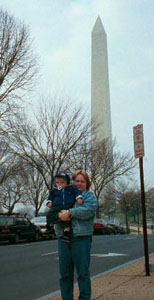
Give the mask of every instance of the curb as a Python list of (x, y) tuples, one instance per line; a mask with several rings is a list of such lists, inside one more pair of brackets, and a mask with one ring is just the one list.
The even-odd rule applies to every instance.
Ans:
[[(136, 262), (143, 259), (144, 257), (143, 255), (142, 257), (135, 259), (131, 261), (128, 261), (128, 262), (113, 268), (98, 274), (91, 277), (91, 281), (92, 280), (96, 279), (104, 275), (111, 273), (120, 269)], [(60, 294), (60, 290), (58, 290), (56, 291), (51, 293), (40, 297), (38, 298), (32, 299), (35, 300), (46, 300), (59, 294)], [(149, 257), (153, 255), (154, 255), (154, 253), (151, 253), (150, 255), (149, 253)], [(77, 286), (77, 282), (73, 285), (76, 286)]]

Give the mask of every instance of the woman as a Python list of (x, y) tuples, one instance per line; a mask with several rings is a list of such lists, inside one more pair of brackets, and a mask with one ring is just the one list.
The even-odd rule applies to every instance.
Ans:
[(69, 244), (61, 239), (63, 233), (61, 228), (58, 223), (55, 226), (56, 233), (58, 237), (58, 248), (59, 260), (60, 282), (61, 295), (63, 300), (73, 300), (74, 271), (74, 267), (76, 268), (78, 284), (80, 293), (79, 298), (81, 300), (91, 300), (91, 284), (89, 271), (90, 261), (90, 255), (92, 239), (93, 229), (93, 221), (95, 213), (97, 206), (97, 200), (95, 196), (89, 189), (91, 184), (89, 178), (88, 174), (83, 170), (79, 170), (74, 173), (72, 177), (74, 184), (82, 194), (83, 200), (83, 204), (79, 205), (77, 202), (74, 207), (68, 210), (62, 210), (59, 214), (59, 218), (64, 221), (72, 219), (72, 230)]

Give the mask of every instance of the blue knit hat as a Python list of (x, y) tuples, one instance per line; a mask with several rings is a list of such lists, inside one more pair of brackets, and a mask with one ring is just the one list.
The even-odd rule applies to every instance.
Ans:
[(70, 179), (69, 175), (63, 172), (59, 172), (61, 173), (56, 174), (55, 178), (63, 178), (67, 181), (68, 185), (70, 183)]

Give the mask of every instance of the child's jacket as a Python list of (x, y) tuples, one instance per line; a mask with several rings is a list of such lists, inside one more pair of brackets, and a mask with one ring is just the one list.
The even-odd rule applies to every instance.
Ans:
[(82, 198), (82, 196), (78, 189), (74, 186), (72, 185), (68, 185), (63, 189), (59, 189), (55, 187), (52, 189), (51, 189), (48, 197), (47, 202), (49, 202), (51, 201), (53, 206), (61, 205), (74, 204), (75, 202), (78, 198)]

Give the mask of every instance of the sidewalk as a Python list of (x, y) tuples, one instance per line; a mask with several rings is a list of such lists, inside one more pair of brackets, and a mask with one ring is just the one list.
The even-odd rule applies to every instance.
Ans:
[[(144, 258), (134, 263), (130, 264), (110, 273), (102, 275), (102, 276), (92, 280), (92, 300), (154, 300), (154, 272), (151, 272), (150, 276), (145, 276), (145, 262)], [(48, 298), (48, 300), (61, 300), (61, 295), (57, 295), (52, 297)], [(74, 294), (75, 295), (74, 300), (78, 300), (78, 289), (79, 288), (75, 287)], [(149, 257), (149, 260), (154, 259), (154, 255)]]

